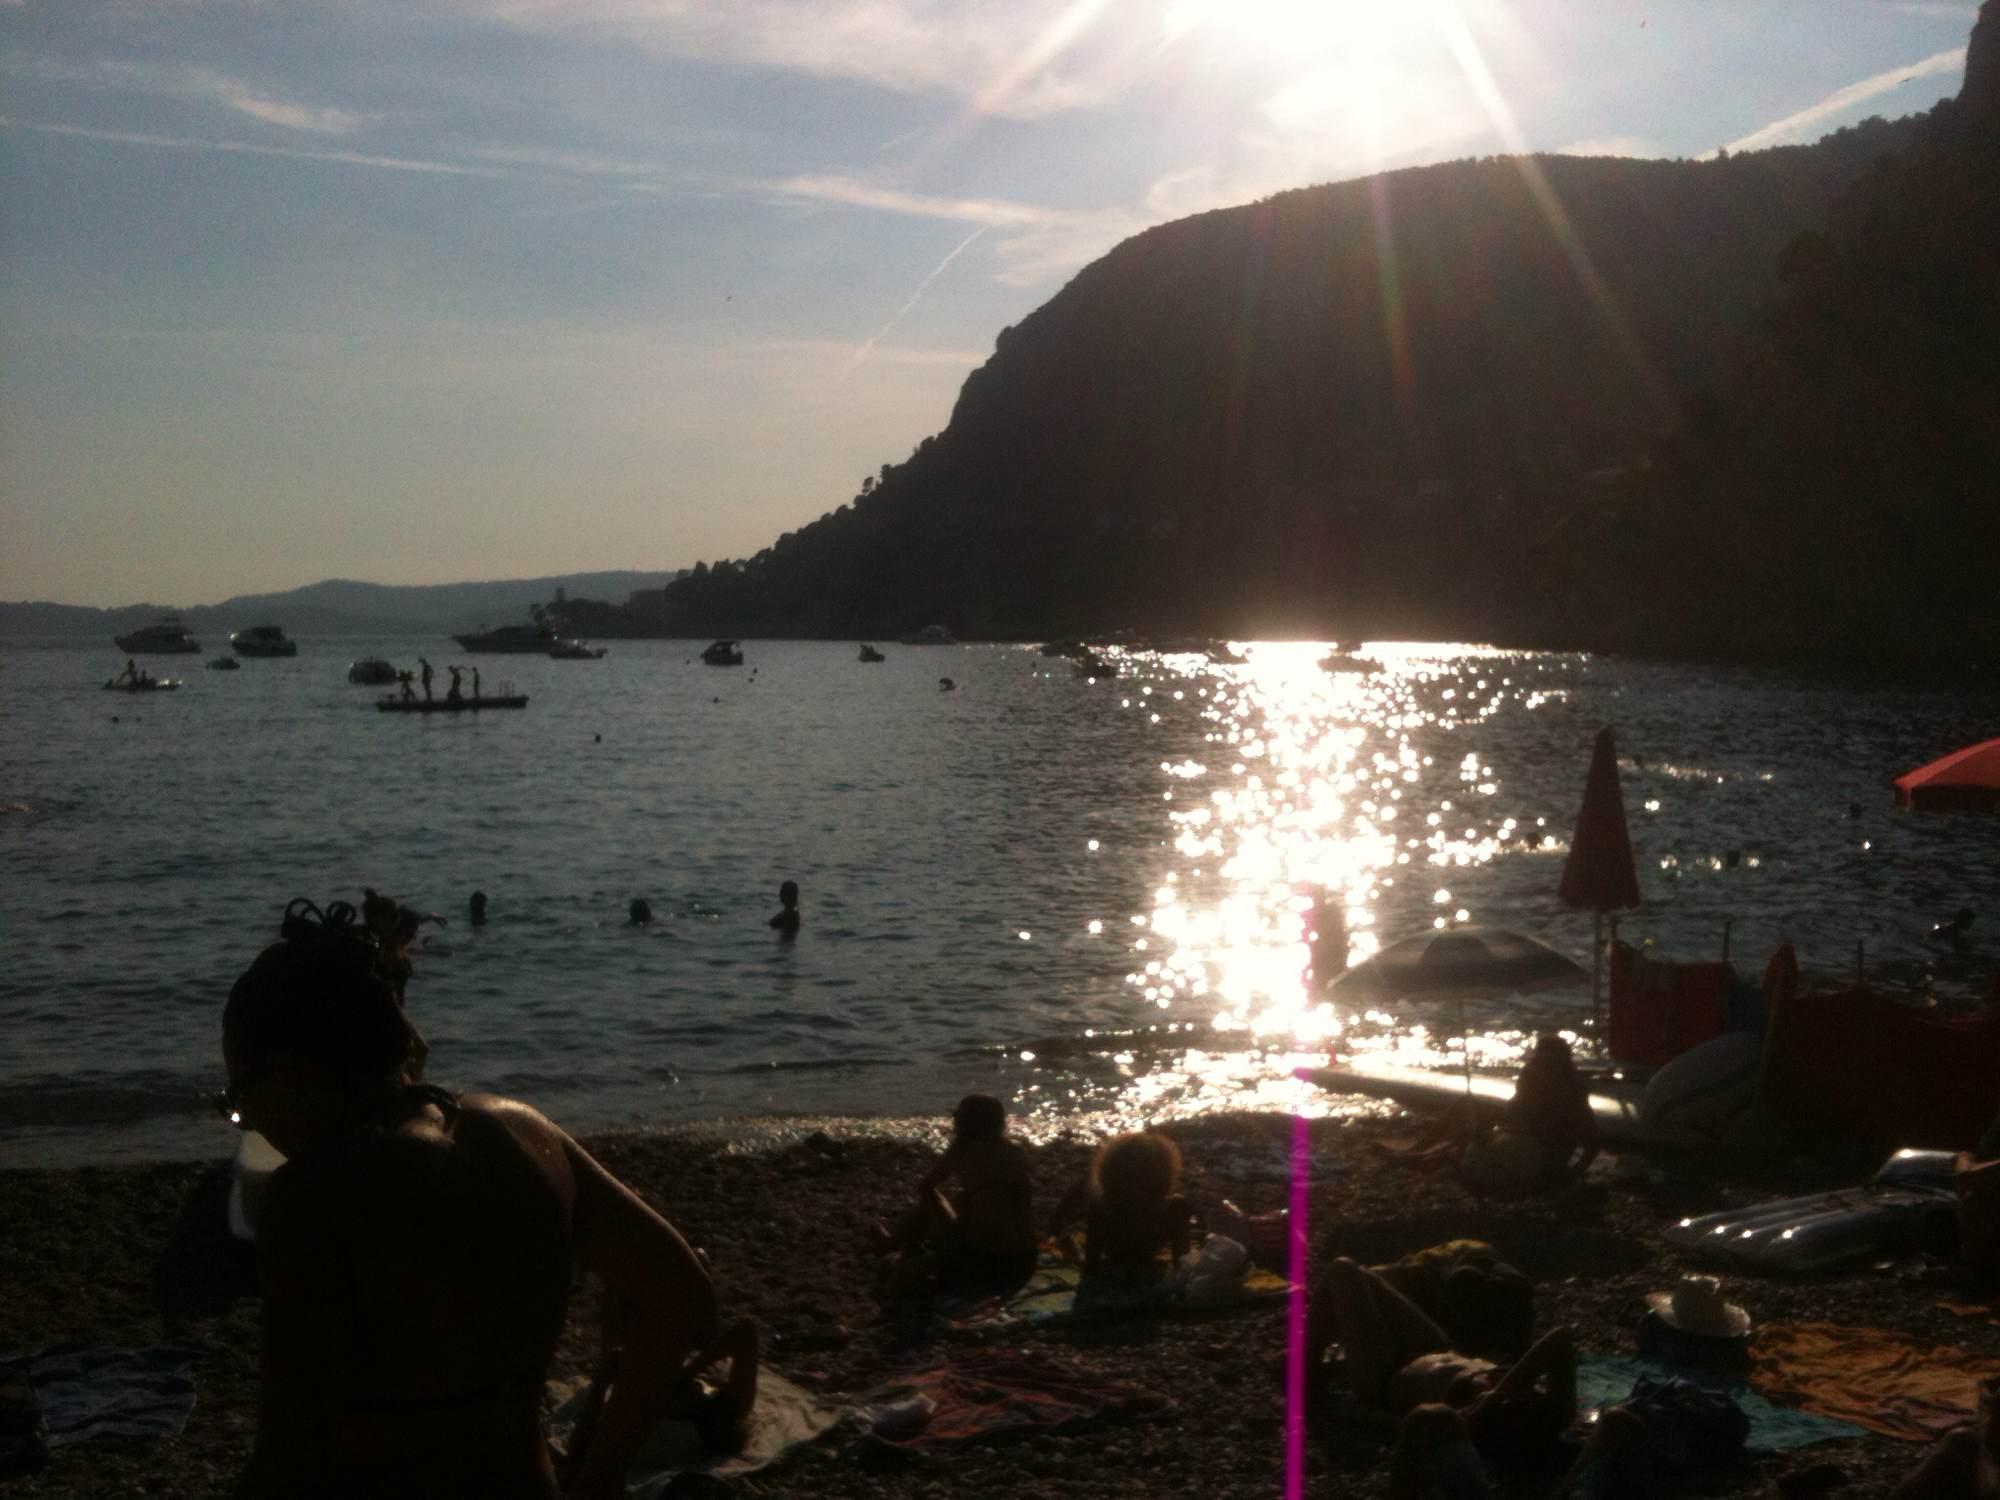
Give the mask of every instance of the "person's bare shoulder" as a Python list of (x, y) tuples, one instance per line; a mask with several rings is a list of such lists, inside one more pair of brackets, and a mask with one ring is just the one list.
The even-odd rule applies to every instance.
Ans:
[(458, 1099), (459, 1118), (454, 1132), (461, 1145), (491, 1143), (501, 1136), (518, 1146), (568, 1199), (574, 1192), (574, 1171), (578, 1160), (589, 1160), (568, 1134), (534, 1107), (512, 1097), (469, 1092)]

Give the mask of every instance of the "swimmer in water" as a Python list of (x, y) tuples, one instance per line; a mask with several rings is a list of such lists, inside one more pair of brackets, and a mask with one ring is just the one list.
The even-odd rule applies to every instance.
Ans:
[(471, 895), (469, 902), (469, 923), (474, 926), (485, 925), (488, 899), (483, 890), (475, 890)]
[(801, 917), (798, 909), (799, 889), (795, 881), (787, 880), (781, 884), (779, 895), (781, 910), (769, 919), (768, 925), (785, 937), (795, 936), (800, 929)]
[(653, 914), (650, 905), (644, 897), (633, 899), (628, 909), (630, 921), (636, 925), (647, 925), (653, 920)]
[(1928, 934), (1932, 940), (1947, 941), (1957, 950), (1967, 947), (1969, 931), (1975, 915), (1970, 908), (1960, 908), (1949, 921), (1934, 925)]

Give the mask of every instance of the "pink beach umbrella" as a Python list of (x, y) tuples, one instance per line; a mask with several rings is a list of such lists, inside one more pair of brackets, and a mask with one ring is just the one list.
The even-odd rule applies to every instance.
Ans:
[[(1607, 725), (1597, 735), (1578, 819), (1558, 888), (1559, 897), (1569, 908), (1594, 912), (1592, 987), (1592, 1017), (1597, 1016), (1601, 991), (1602, 925), (1604, 914), (1637, 907), (1641, 901), (1620, 787), (1613, 730)], [(1611, 932), (1616, 937), (1615, 915)]]
[(1893, 783), (1899, 805), (1917, 809), (1941, 811), (1958, 810), (2000, 811), (2000, 737), (1959, 750), (1896, 778)]

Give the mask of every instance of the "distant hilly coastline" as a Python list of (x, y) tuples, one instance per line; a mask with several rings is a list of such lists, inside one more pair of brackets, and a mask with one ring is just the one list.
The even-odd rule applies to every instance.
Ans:
[(2000, 515), (1990, 498), (2000, 444), (2000, 0), (1985, 0), (1970, 42), (1963, 93), (1910, 120), (1869, 120), (1809, 145), (1672, 162), (1556, 156), (1472, 159), (1294, 191), (1152, 228), (1114, 248), (998, 340), (991, 358), (966, 379), (946, 428), (862, 483), (859, 494), (750, 557), (699, 564), (658, 596), (647, 629), (671, 635), (882, 637), (938, 622), (969, 638), (1035, 638), (1129, 627), (1147, 633), (1445, 638), (1709, 657), (1906, 665), (2000, 660), (2000, 595), (1991, 586)]
[(679, 576), (679, 571), (622, 570), (508, 580), (427, 585), (389, 585), (334, 579), (279, 593), (239, 595), (216, 604), (178, 607), (149, 603), (107, 609), (45, 602), (0, 602), (0, 637), (105, 637), (138, 628), (169, 612), (178, 614), (212, 648), (221, 646), (230, 632), (267, 621), (277, 623), (293, 636), (447, 633), (528, 621), (531, 607), (552, 603), (560, 594), (571, 600), (598, 601), (591, 608), (643, 604)]

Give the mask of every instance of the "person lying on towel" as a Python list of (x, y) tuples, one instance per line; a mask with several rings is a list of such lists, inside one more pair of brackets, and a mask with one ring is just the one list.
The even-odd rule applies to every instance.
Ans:
[(568, 1496), (588, 1500), (624, 1495), (624, 1474), (676, 1373), (720, 1331), (709, 1271), (677, 1230), (538, 1111), (512, 1098), (451, 1092), (412, 1081), (414, 1039), (379, 947), (344, 906), (339, 919), (299, 900), (288, 907), (278, 942), (264, 949), (232, 987), (222, 1018), (228, 1108), (287, 1157), (266, 1188), (256, 1230), (263, 1322), (257, 1435), (239, 1498), (467, 1495), (553, 1500), (559, 1493), (541, 1422), (544, 1390), (578, 1269), (595, 1273), (629, 1312), (617, 1347), (608, 1354), (611, 1387)]
[[(1576, 1363), (1572, 1330), (1561, 1326), (1542, 1336), (1509, 1365), (1455, 1351), (1443, 1329), (1379, 1275), (1343, 1256), (1328, 1261), (1310, 1293), (1306, 1336), (1308, 1368), (1322, 1379), (1336, 1380), (1362, 1402), (1400, 1417), (1425, 1404), (1442, 1404), (1459, 1412), (1476, 1447), (1489, 1459), (1551, 1446), (1576, 1417)], [(1326, 1352), (1337, 1341), (1344, 1356), (1331, 1372), (1323, 1362)]]

